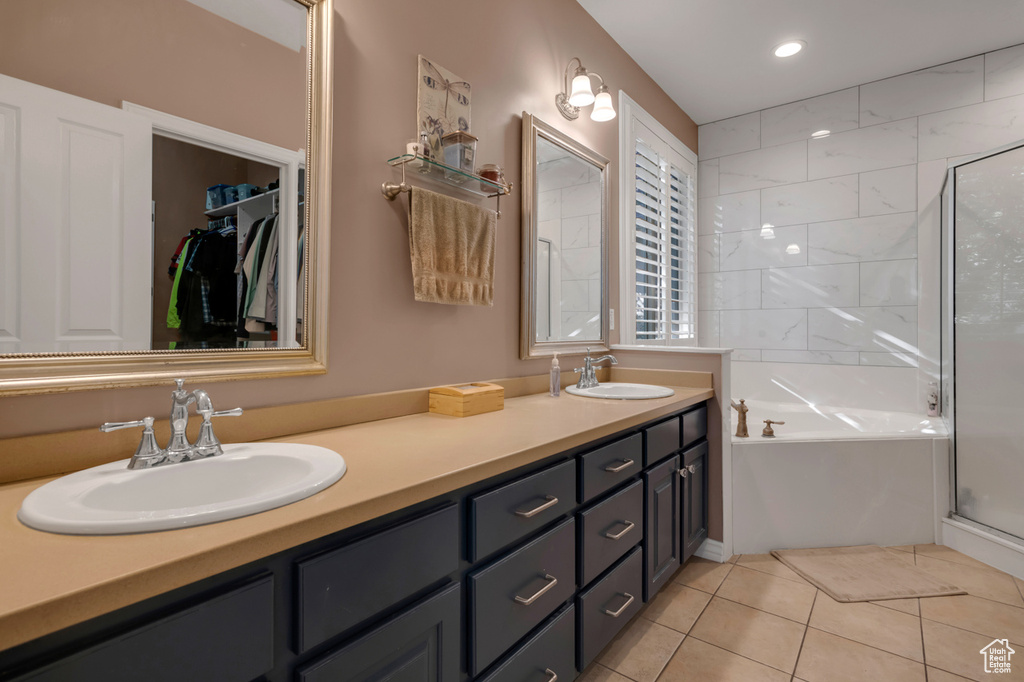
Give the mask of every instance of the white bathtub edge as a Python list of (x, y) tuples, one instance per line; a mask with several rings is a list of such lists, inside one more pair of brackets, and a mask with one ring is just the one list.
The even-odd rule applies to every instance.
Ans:
[(954, 519), (946, 518), (942, 520), (941, 544), (942, 544), (1000, 570), (1015, 576), (1024, 581), (1024, 547)]

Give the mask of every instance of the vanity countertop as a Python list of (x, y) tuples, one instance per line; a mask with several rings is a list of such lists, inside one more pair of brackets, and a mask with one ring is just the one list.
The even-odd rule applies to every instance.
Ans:
[(424, 413), (352, 425), (275, 439), (271, 441), (305, 443), (329, 448), (343, 454), (349, 470), (337, 484), (313, 496), (284, 507), (225, 522), (170, 531), (118, 536), (64, 536), (33, 530), (20, 524), (15, 515), (27, 493), (54, 478), (15, 482), (0, 487), (0, 651), (10, 647), (309, 541), (486, 479), (711, 398), (713, 389), (674, 386), (675, 396), (651, 400), (620, 401), (537, 394), (505, 400), (505, 410), (464, 418)]

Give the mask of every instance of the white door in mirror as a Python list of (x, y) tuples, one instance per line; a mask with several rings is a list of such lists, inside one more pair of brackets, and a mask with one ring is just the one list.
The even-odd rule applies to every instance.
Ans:
[(35, 490), (27, 496), (18, 513), (20, 522), (35, 529), (57, 533), (81, 535), (125, 534), (174, 529), (228, 520), (287, 505), (310, 496), (332, 485), (344, 475), (347, 466), (341, 455), (329, 449), (312, 445), (281, 443), (244, 443), (223, 445), (224, 455), (168, 466), (132, 470), (126, 469), (127, 459), (113, 462), (62, 477)]
[(566, 388), (566, 392), (578, 396), (595, 398), (627, 400), (665, 398), (674, 395), (674, 390), (666, 387), (641, 384), (607, 382), (594, 387), (582, 389), (572, 386)]

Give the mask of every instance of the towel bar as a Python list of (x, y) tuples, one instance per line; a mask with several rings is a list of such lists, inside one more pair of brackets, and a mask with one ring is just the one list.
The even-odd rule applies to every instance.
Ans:
[(387, 160), (390, 166), (402, 165), (402, 183), (383, 182), (381, 186), (382, 193), (389, 201), (393, 201), (400, 193), (410, 191), (412, 186), (406, 181), (406, 164), (418, 160), (421, 164), (418, 170), (423, 174), (450, 185), (478, 195), (496, 199), (496, 217), (501, 218), (500, 197), (510, 193), (512, 188), (511, 183), (504, 185), (417, 155), (406, 154)]

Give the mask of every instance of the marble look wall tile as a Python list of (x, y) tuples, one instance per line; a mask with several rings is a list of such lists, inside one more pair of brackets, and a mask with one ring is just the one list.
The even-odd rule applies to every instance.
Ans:
[(740, 193), (708, 197), (701, 201), (699, 207), (698, 234), (708, 234), (757, 229), (761, 227), (760, 214), (760, 192), (755, 190)]
[(761, 308), (761, 293), (762, 279), (760, 270), (740, 270), (742, 271), (698, 274), (698, 289), (699, 309), (708, 310), (724, 310)]
[(860, 263), (860, 306), (916, 306), (918, 302), (917, 273), (917, 259), (868, 262)]
[[(732, 361), (739, 362), (760, 362), (762, 358), (762, 351), (758, 350), (750, 349), (735, 348), (732, 353), (731, 356)], [(723, 348), (728, 346), (723, 344)]]
[(984, 54), (985, 64), (985, 99), (990, 100), (1017, 95), (1024, 94), (1024, 44)]
[(537, 169), (538, 184), (548, 189), (558, 189), (570, 186), (586, 184), (592, 181), (590, 164), (582, 163), (575, 157), (566, 157), (556, 160), (538, 164)]
[(591, 310), (589, 299), (589, 281), (585, 280), (566, 280), (561, 283), (561, 308), (562, 312), (585, 312)]
[(707, 161), (699, 161), (697, 166), (698, 188), (698, 195), (700, 198), (714, 196), (720, 193), (719, 186), (719, 163), (717, 159)]
[(698, 139), (699, 159), (705, 160), (760, 148), (760, 117), (758, 112), (752, 113), (703, 125), (698, 128)]
[[(772, 267), (780, 267), (806, 265), (806, 225), (774, 227), (775, 238), (769, 239), (763, 238), (759, 230), (720, 234), (720, 247), (719, 270), (724, 272), (735, 270), (751, 270)], [(787, 246), (796, 243), (801, 250), (796, 254), (786, 253)]]
[(761, 281), (761, 307), (766, 309), (775, 308), (808, 308), (832, 306), (837, 307), (857, 306), (861, 295), (861, 290), (859, 265), (852, 264), (807, 266), (801, 267), (764, 269), (760, 271)]
[(561, 247), (565, 249), (576, 248), (590, 247), (589, 220), (588, 216), (578, 216), (576, 217), (563, 219), (561, 222)]
[(761, 221), (778, 226), (852, 218), (858, 216), (859, 200), (859, 182), (857, 174), (761, 190)]
[(592, 214), (588, 216), (589, 228), (589, 246), (596, 247), (600, 247), (602, 244), (602, 219), (600, 214)]
[(552, 220), (544, 220), (538, 222), (538, 237), (551, 241), (554, 249), (558, 249), (561, 241), (561, 220), (556, 218)]
[(808, 350), (889, 352), (917, 354), (917, 308), (913, 306), (902, 307), (867, 307), (811, 309), (807, 311)]
[(603, 288), (599, 279), (592, 279), (588, 281), (589, 289), (589, 298), (587, 310), (594, 311), (599, 313), (603, 310), (602, 301), (602, 296)]
[(537, 193), (537, 222), (555, 220), (561, 219), (561, 190), (550, 190)]
[(720, 192), (726, 194), (807, 181), (807, 141), (796, 142), (723, 157), (719, 161)]
[(807, 349), (807, 310), (798, 309), (794, 310), (761, 310), (721, 311), (721, 343), (727, 347), (757, 349)]
[(712, 348), (721, 346), (720, 339), (720, 312), (700, 310), (698, 313), (698, 342), (699, 346)]
[(919, 156), (921, 161), (979, 153), (1014, 142), (1024, 137), (1024, 94), (995, 100), (947, 111), (921, 116), (919, 120)]
[(561, 216), (564, 218), (584, 215), (599, 214), (601, 210), (601, 183), (591, 182), (586, 184), (566, 187), (561, 190)]
[(859, 364), (858, 352), (838, 351), (811, 351), (789, 350), (765, 350), (761, 352), (763, 362), (777, 362), (811, 364), (828, 364), (855, 365)]
[(917, 163), (917, 120), (912, 118), (834, 134), (808, 142), (808, 179), (825, 178)]
[(863, 127), (981, 102), (984, 95), (984, 56), (978, 56), (866, 84), (860, 87), (860, 123)]
[(698, 237), (698, 272), (701, 273), (719, 272), (720, 235), (704, 235)]
[(761, 145), (765, 147), (801, 140), (809, 139), (813, 133), (822, 130), (828, 130), (835, 133), (859, 127), (858, 87), (843, 90), (761, 111)]
[(919, 366), (919, 358), (917, 354), (909, 353), (891, 353), (869, 352), (859, 352), (859, 365), (868, 366), (899, 367), (910, 367), (915, 368)]
[(563, 312), (561, 318), (561, 332), (562, 338), (569, 338), (573, 340), (595, 340), (599, 338), (601, 333), (599, 315), (595, 312)]
[(917, 210), (917, 165), (908, 165), (900, 167), (861, 173), (859, 179), (859, 193), (860, 209), (859, 213), (860, 217), (912, 211)]
[(917, 254), (917, 213), (900, 213), (896, 214), (810, 224), (808, 228), (808, 264), (846, 263), (914, 258)]
[(562, 281), (571, 280), (586, 280), (600, 277), (601, 256), (599, 247), (587, 247), (586, 248), (566, 249), (561, 249), (561, 273)]

